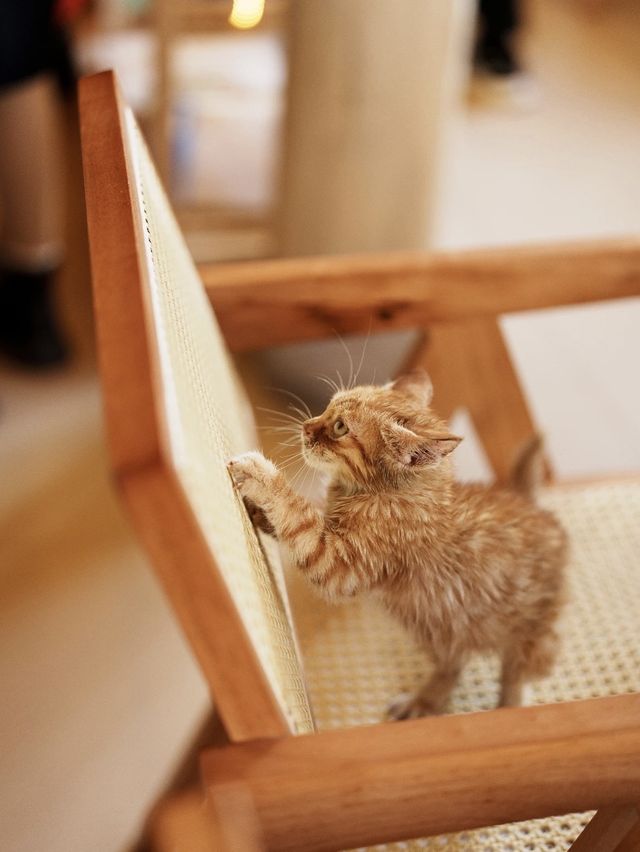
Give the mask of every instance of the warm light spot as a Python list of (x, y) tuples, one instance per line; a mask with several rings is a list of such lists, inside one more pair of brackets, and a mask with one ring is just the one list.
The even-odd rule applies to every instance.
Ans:
[(248, 29), (257, 25), (262, 19), (264, 12), (265, 0), (233, 0), (233, 7), (229, 19), (229, 23), (233, 26), (240, 29)]

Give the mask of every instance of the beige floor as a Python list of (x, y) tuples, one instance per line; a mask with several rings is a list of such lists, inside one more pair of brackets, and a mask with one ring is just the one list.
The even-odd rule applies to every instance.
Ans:
[[(204, 687), (113, 498), (104, 459), (97, 383), (91, 366), (36, 380), (0, 367), (0, 540), (2, 544), (0, 630), (0, 819), (3, 848), (14, 852), (118, 852), (133, 835), (146, 807), (207, 703)], [(539, 90), (539, 105), (529, 113), (479, 107), (469, 113), (453, 144), (441, 233), (443, 245), (480, 244), (639, 232), (640, 223), (640, 54), (635, 47), (640, 36), (639, 8), (633, 2), (613, 3), (611, 16), (590, 17), (573, 11), (574, 3), (539, 0), (534, 4), (527, 50)], [(558, 466), (564, 474), (640, 468), (640, 416), (635, 369), (640, 357), (638, 303), (529, 320), (511, 319), (506, 329)], [(462, 463), (467, 472), (482, 466), (472, 453)]]
[[(531, 108), (476, 108), (467, 112), (451, 145), (438, 243), (444, 246), (467, 246), (601, 238), (640, 233), (640, 5), (632, 0), (602, 3), (599, 15), (580, 11), (584, 3), (539, 1), (529, 4), (529, 32), (524, 53), (532, 72)], [(546, 435), (553, 462), (560, 476), (570, 477), (640, 468), (640, 398), (635, 367), (640, 361), (640, 299), (608, 305), (509, 317), (502, 324), (537, 419)], [(460, 457), (463, 473), (483, 473), (481, 459), (462, 443)]]

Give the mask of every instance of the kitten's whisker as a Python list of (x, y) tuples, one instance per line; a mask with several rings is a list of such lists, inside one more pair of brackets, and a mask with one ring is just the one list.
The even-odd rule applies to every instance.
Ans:
[(257, 406), (257, 410), (267, 413), (271, 415), (276, 418), (280, 418), (286, 421), (294, 423), (298, 425), (302, 425), (306, 417), (300, 419), (286, 412), (276, 410), (267, 408), (261, 406)]
[(361, 355), (356, 372), (354, 379), (354, 385), (357, 384), (358, 379), (363, 365), (367, 347), (371, 335), (372, 325), (372, 317), (370, 317), (369, 328), (364, 343)]
[(297, 471), (292, 478), (291, 482), (294, 487), (298, 488), (300, 478), (308, 468), (308, 464), (307, 466), (305, 462)]
[[(305, 477), (303, 483), (303, 487), (308, 493), (308, 491), (313, 483), (313, 478), (315, 473), (315, 469), (307, 467)], [(308, 485), (307, 482), (310, 474), (311, 476), (311, 481)]]
[(314, 489), (315, 491), (316, 483), (316, 478), (319, 474), (319, 472), (317, 469), (313, 469), (312, 474), (312, 478), (310, 487), (313, 493)]
[(277, 461), (277, 466), (285, 467), (292, 463), (300, 461), (302, 457), (290, 457), (288, 458), (283, 457), (274, 459)]
[(334, 333), (337, 337), (341, 344), (347, 356), (349, 365), (349, 378), (347, 386), (348, 390), (353, 387), (354, 365), (353, 359), (351, 353), (344, 340), (337, 330), (334, 329)]
[(267, 425), (257, 427), (259, 431), (265, 431), (273, 433), (286, 433), (300, 435), (300, 429), (298, 425), (288, 424), (286, 425), (279, 425), (275, 426)]
[(279, 467), (283, 467), (293, 462), (302, 461), (302, 453), (292, 453), (288, 455), (283, 454), (277, 461)]
[(279, 468), (282, 471), (290, 471), (291, 468), (297, 466), (298, 473), (302, 468), (299, 467), (301, 460), (299, 459), (295, 459), (280, 465)]
[(307, 419), (311, 419), (312, 418), (306, 416), (305, 412), (303, 411), (297, 406), (292, 403), (289, 403), (288, 408), (298, 414), (299, 416), (303, 418), (303, 421)]
[(294, 459), (302, 459), (303, 455), (302, 451), (299, 450), (287, 456), (284, 456), (282, 460), (286, 461)]
[(290, 479), (290, 485), (294, 490), (298, 491), (298, 480), (302, 472), (303, 468), (299, 468)]
[(281, 442), (276, 446), (289, 450), (290, 449), (294, 449), (298, 444), (299, 446), (299, 442), (294, 443), (292, 442)]
[(285, 421), (288, 423), (300, 423), (299, 418), (288, 412), (269, 412), (271, 417), (276, 423), (277, 426), (280, 421)]
[(270, 387), (266, 390), (271, 390), (277, 392), (283, 393), (297, 401), (302, 407), (304, 411), (304, 415), (305, 419), (312, 419), (313, 416), (309, 407), (307, 403), (298, 395), (287, 389), (283, 388)]
[(315, 377), (324, 383), (335, 393), (339, 392), (340, 389), (337, 384), (333, 379), (326, 375), (322, 374)]
[(269, 430), (273, 432), (288, 432), (291, 434), (300, 434), (300, 424), (286, 423), (288, 424), (283, 424), (271, 426), (265, 426), (260, 428)]

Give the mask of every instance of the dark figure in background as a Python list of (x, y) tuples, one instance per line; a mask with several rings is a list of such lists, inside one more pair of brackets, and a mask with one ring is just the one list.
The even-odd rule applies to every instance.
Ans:
[(506, 77), (517, 73), (521, 70), (516, 56), (513, 41), (520, 23), (520, 0), (479, 0), (479, 34), (476, 48), (475, 61), (477, 66), (492, 75)]
[(32, 368), (52, 366), (66, 361), (67, 349), (54, 315), (52, 296), (55, 275), (62, 261), (64, 217), (63, 163), (59, 121), (60, 94), (71, 92), (74, 79), (60, 14), (66, 4), (48, 0), (1, 0), (0, 5), (0, 350), (15, 363)]

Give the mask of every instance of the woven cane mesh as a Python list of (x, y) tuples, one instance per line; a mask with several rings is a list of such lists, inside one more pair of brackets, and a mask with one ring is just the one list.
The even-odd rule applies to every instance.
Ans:
[[(538, 499), (559, 516), (570, 533), (572, 550), (569, 571), (570, 602), (562, 618), (563, 648), (552, 676), (531, 686), (527, 703), (545, 703), (640, 691), (640, 484), (627, 483), (576, 488), (546, 489)], [(415, 689), (428, 674), (429, 662), (408, 636), (372, 599), (331, 608), (318, 599), (297, 576), (291, 576), (289, 585), (304, 658), (308, 684), (318, 728), (326, 729), (380, 722), (392, 697)], [(400, 850), (436, 849), (445, 852), (534, 852), (567, 850), (590, 817), (590, 813), (533, 821), (436, 838), (374, 847), (389, 852)], [(495, 707), (498, 696), (498, 662), (491, 659), (477, 659), (468, 666), (451, 702), (451, 712), (467, 712)]]
[(132, 115), (128, 112), (128, 132), (135, 173), (141, 225), (143, 229), (149, 281), (148, 296), (155, 323), (167, 437), (172, 462), (277, 699), (293, 732), (309, 732), (313, 727), (295, 641), (287, 611), (288, 606), (277, 549), (259, 541), (232, 486), (225, 464), (231, 456), (256, 446), (254, 424), (199, 278)]

